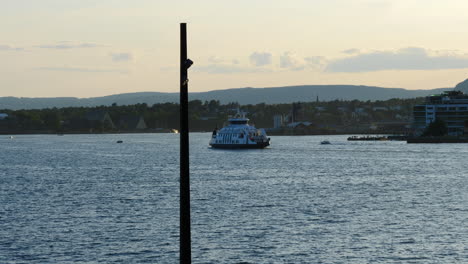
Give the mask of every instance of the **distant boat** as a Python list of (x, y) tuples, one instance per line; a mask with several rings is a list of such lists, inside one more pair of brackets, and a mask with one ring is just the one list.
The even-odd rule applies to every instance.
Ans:
[(330, 141), (326, 140), (322, 141), (319, 143), (323, 145), (330, 144), (331, 144)]
[(15, 137), (11, 136), (10, 135), (9, 139), (13, 139)]
[(171, 129), (170, 133), (171, 132), (172, 133), (177, 134), (180, 132), (176, 129)]
[(115, 143), (123, 143), (123, 141), (121, 140), (119, 140)]

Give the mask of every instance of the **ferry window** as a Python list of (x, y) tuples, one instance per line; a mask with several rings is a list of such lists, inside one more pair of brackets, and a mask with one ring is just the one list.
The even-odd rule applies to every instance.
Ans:
[(467, 107), (459, 107), (459, 110), (467, 110)]
[(449, 107), (450, 112), (451, 111), (455, 111), (456, 109), (456, 107)]
[(230, 121), (231, 124), (247, 124), (247, 121), (243, 120), (238, 120), (234, 121)]

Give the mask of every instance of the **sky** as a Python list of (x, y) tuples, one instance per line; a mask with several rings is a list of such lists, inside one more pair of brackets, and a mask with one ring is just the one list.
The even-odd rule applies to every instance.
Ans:
[(188, 57), (195, 62), (189, 71), (189, 91), (196, 92), (247, 87), (273, 87), (293, 85), (345, 84), (414, 89), (428, 89), (454, 86), (468, 77), (468, 6), (467, 0), (239, 0), (235, 1), (201, 0), (0, 0), (0, 96), (35, 97), (90, 97), (146, 91), (163, 92), (179, 92), (179, 24), (186, 21), (188, 33)]

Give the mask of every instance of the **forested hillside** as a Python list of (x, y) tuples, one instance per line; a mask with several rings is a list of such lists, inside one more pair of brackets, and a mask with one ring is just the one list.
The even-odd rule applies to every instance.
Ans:
[[(237, 103), (222, 104), (216, 100), (207, 101), (193, 100), (189, 102), (189, 107), (191, 131), (209, 131), (216, 127), (222, 127), (229, 115), (234, 115), (239, 108), (247, 112), (250, 119), (257, 127), (270, 128), (274, 126), (273, 122), (274, 116), (281, 116), (285, 126), (290, 123), (300, 121), (308, 121), (319, 127), (324, 127), (336, 129), (349, 128), (380, 122), (399, 122), (408, 123), (411, 119), (413, 105), (422, 102), (424, 98), (414, 99), (394, 99), (383, 101), (334, 100), (330, 101), (297, 102), (293, 104), (255, 104), (241, 105)], [(52, 108), (36, 110), (0, 110), (7, 117), (0, 120), (0, 132), (5, 133), (89, 133), (137, 131), (156, 132), (179, 128), (179, 105), (175, 103), (166, 103), (150, 105), (142, 104), (120, 106), (116, 104), (109, 106)], [(131, 125), (128, 120), (137, 119), (143, 120), (145, 125), (139, 127)]]

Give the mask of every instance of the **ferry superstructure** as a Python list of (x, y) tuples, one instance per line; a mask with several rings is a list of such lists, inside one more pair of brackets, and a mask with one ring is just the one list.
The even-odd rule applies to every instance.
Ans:
[(253, 126), (248, 124), (249, 119), (245, 117), (245, 113), (239, 113), (232, 118), (228, 119), (229, 124), (219, 130), (214, 130), (209, 145), (214, 148), (241, 149), (252, 149), (254, 148), (259, 149), (264, 148), (270, 145), (270, 138), (268, 138), (264, 129), (258, 129)]

